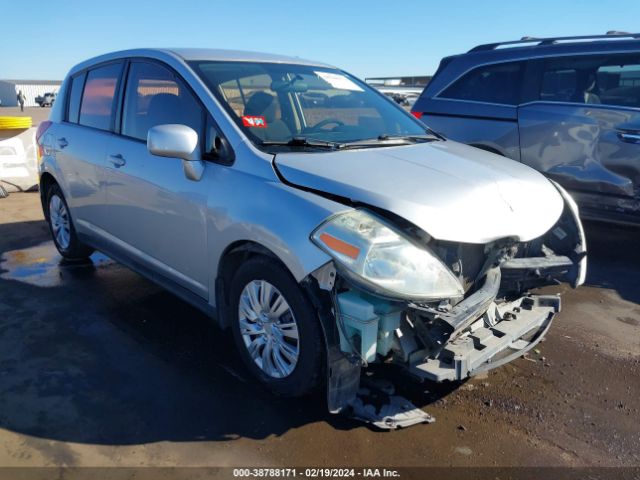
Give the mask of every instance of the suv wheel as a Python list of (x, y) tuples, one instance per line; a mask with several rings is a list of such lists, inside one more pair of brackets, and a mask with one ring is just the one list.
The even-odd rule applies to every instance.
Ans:
[(71, 260), (75, 260), (86, 259), (92, 254), (94, 250), (80, 242), (76, 234), (67, 204), (61, 191), (57, 184), (53, 184), (48, 190), (46, 198), (47, 218), (54, 243), (60, 254), (65, 258)]
[(254, 376), (276, 394), (288, 396), (298, 396), (307, 393), (318, 384), (322, 370), (322, 360), (323, 338), (317, 315), (297, 283), (279, 263), (266, 257), (255, 257), (240, 266), (231, 283), (231, 325), (235, 342), (244, 362)]

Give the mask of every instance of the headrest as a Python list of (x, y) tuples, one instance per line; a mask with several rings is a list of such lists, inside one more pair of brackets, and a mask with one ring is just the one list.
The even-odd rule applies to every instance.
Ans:
[(251, 96), (245, 107), (244, 112), (245, 115), (254, 116), (264, 116), (267, 124), (275, 120), (276, 110), (275, 97), (265, 92), (258, 91)]

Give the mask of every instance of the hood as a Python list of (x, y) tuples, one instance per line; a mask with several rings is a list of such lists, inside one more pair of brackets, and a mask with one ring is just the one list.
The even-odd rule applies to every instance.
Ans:
[(521, 241), (527, 241), (538, 237), (547, 232), (559, 219), (564, 205), (563, 199), (551, 182), (538, 172), (518, 162), (468, 146), (447, 140), (413, 145), (315, 153), (278, 153), (275, 158), (276, 167), (285, 180), (294, 185), (344, 197), (389, 211), (411, 222), (436, 239), (468, 243), (485, 243), (507, 237), (514, 237)]

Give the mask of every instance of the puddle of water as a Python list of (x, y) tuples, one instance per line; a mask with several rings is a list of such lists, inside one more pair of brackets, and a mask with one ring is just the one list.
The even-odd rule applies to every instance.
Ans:
[(18, 281), (40, 287), (55, 287), (64, 283), (64, 271), (81, 269), (85, 270), (99, 268), (114, 263), (109, 257), (97, 252), (93, 254), (88, 262), (67, 262), (60, 256), (52, 242), (46, 242), (40, 245), (29, 248), (5, 252), (0, 259), (0, 278)]

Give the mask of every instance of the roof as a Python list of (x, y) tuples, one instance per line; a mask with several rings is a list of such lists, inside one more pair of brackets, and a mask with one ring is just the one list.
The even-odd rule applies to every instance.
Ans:
[(493, 50), (503, 46), (527, 46), (532, 47), (558, 45), (562, 42), (606, 41), (623, 39), (624, 40), (636, 40), (640, 39), (640, 33), (631, 33), (615, 31), (610, 31), (603, 35), (570, 36), (560, 37), (548, 37), (542, 38), (526, 36), (519, 40), (502, 42), (497, 42), (479, 45), (469, 50), (469, 52)]
[(182, 63), (193, 61), (225, 61), (248, 62), (279, 63), (335, 68), (329, 65), (296, 57), (255, 52), (235, 50), (189, 48), (140, 48), (112, 52), (90, 58), (72, 67), (68, 74), (72, 75), (85, 68), (89, 68), (99, 63), (134, 57), (153, 58), (164, 61), (176, 60)]
[[(495, 59), (516, 60), (531, 58), (591, 53), (595, 54), (622, 53), (636, 53), (640, 48), (640, 40), (632, 35), (607, 35), (605, 36), (571, 37), (544, 39), (528, 39), (510, 42), (500, 42), (492, 44), (480, 45), (463, 54), (453, 56), (455, 57), (474, 58), (479, 63), (485, 61), (489, 62)], [(499, 48), (503, 46), (508, 48)]]
[(216, 49), (192, 48), (171, 48), (169, 49), (157, 49), (160, 50), (169, 51), (181, 57), (186, 61), (208, 60), (211, 61), (237, 61), (258, 62), (277, 63), (298, 64), (318, 66), (330, 66), (320, 62), (303, 59), (297, 57), (265, 53), (249, 51)]

